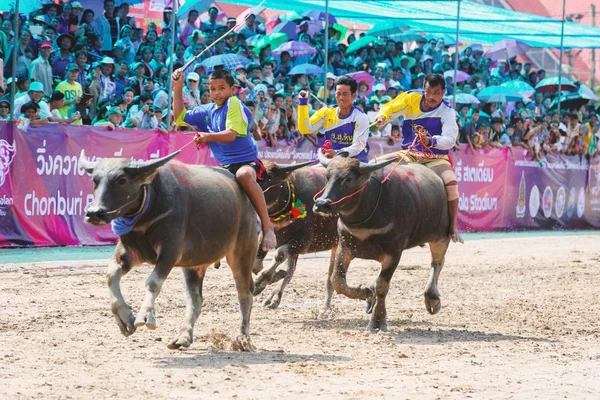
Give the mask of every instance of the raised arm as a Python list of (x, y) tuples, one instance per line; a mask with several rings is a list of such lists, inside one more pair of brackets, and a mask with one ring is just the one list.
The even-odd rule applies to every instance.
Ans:
[(317, 131), (325, 124), (328, 108), (323, 108), (318, 111), (311, 117), (309, 117), (308, 110), (308, 93), (305, 91), (301, 91), (299, 94), (298, 119), (298, 129), (301, 134), (310, 134)]

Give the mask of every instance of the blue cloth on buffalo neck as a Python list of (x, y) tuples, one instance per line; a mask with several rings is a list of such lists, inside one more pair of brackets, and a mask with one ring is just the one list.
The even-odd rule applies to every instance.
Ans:
[(116, 235), (121, 236), (125, 235), (132, 231), (135, 224), (139, 219), (147, 210), (149, 206), (150, 202), (150, 190), (145, 188), (146, 193), (146, 197), (145, 202), (141, 211), (132, 216), (122, 216), (111, 221), (111, 226), (112, 230)]

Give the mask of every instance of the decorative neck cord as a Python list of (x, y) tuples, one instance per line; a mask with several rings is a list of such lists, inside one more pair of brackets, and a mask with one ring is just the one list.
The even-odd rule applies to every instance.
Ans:
[(290, 211), (286, 212), (275, 217), (270, 217), (271, 221), (276, 222), (280, 222), (285, 220), (289, 218), (296, 219), (300, 219), (305, 218), (307, 214), (306, 209), (306, 204), (296, 198), (295, 190), (295, 186), (292, 180), (288, 179), (288, 183), (290, 195), (285, 207), (282, 211), (286, 209), (290, 203), (291, 207)]

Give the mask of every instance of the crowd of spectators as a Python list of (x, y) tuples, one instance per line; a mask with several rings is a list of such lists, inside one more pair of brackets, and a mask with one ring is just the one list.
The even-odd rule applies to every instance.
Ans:
[[(161, 24), (149, 23), (147, 29), (141, 29), (130, 16), (127, 2), (117, 7), (113, 0), (105, 0), (103, 13), (99, 15), (75, 2), (45, 5), (38, 11), (21, 18), (20, 35), (15, 39), (12, 15), (4, 13), (0, 33), (0, 58), (3, 63), (3, 77), (10, 77), (13, 72), (13, 46), (17, 46), (16, 87), (14, 114), (22, 126), (38, 126), (47, 123), (88, 124), (110, 128), (157, 129), (164, 133), (179, 127), (165, 125), (171, 107), (168, 103), (172, 15), (170, 9), (166, 9)], [(253, 135), (268, 146), (289, 145), (308, 140), (316, 146), (317, 140), (311, 135), (299, 135), (297, 128), (297, 92), (306, 88), (332, 106), (335, 102), (334, 80), (337, 76), (365, 71), (373, 77), (373, 83), (361, 79), (355, 104), (373, 119), (380, 107), (404, 91), (422, 88), (426, 74), (452, 72), (458, 56), (458, 70), (469, 74), (469, 78), (458, 83), (454, 94), (453, 73), (446, 73), (447, 95), (469, 94), (475, 96), (484, 88), (512, 80), (520, 80), (533, 86), (546, 77), (545, 70), (534, 70), (531, 63), (513, 59), (495, 62), (485, 57), (480, 45), (466, 46), (457, 54), (439, 37), (430, 36), (408, 43), (383, 38), (347, 55), (346, 49), (359, 35), (340, 36), (346, 32), (334, 27), (329, 27), (329, 64), (326, 76), (289, 74), (294, 66), (305, 63), (324, 65), (325, 29), (314, 30), (315, 22), (303, 17), (292, 19), (297, 25), (297, 41), (306, 43), (317, 51), (314, 55), (294, 57), (288, 50), (274, 56), (269, 45), (263, 46), (257, 38), (266, 33), (264, 21), (251, 14), (242, 28), (215, 45), (186, 71), (185, 106), (188, 110), (211, 101), (207, 81), (210, 70), (200, 63), (211, 56), (233, 54), (248, 58), (252, 63), (229, 66), (236, 77), (237, 95), (254, 113)], [(472, 151), (490, 147), (521, 148), (538, 161), (546, 152), (593, 156), (598, 153), (599, 126), (595, 108), (587, 103), (576, 108), (562, 107), (560, 114), (553, 105), (554, 93), (535, 92), (532, 97), (513, 103), (456, 104), (457, 119), (460, 129), (459, 143), (466, 143)], [(220, 19), (220, 11), (213, 6), (203, 22), (196, 10), (190, 11), (186, 20), (176, 25), (173, 67), (178, 69), (238, 23), (232, 16)], [(371, 135), (392, 142), (401, 140), (400, 120), (383, 127)], [(0, 121), (10, 116), (10, 92), (0, 99)], [(325, 105), (316, 100), (310, 102), (312, 113)], [(1, 78), (0, 91), (10, 90), (9, 81)]]

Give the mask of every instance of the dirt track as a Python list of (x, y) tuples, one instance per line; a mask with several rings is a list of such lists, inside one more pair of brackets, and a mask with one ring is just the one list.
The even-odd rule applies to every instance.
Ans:
[[(561, 237), (472, 241), (463, 246), (451, 246), (440, 280), (442, 311), (434, 317), (426, 313), (421, 294), (428, 278), (428, 249), (415, 249), (406, 253), (393, 279), (387, 303), (389, 332), (374, 335), (364, 332), (368, 322), (363, 303), (334, 296), (335, 318), (321, 322), (314, 317), (322, 302), (328, 255), (320, 254), (302, 259), (278, 310), (263, 309), (260, 304), (270, 287), (257, 299), (250, 324), (255, 353), (239, 353), (223, 350), (238, 331), (239, 312), (233, 281), (228, 268), (210, 269), (204, 284), (205, 303), (195, 331), (195, 341), (187, 351), (169, 351), (165, 344), (175, 336), (184, 311), (184, 289), (179, 271), (172, 273), (157, 301), (157, 331), (140, 328), (129, 339), (122, 336), (110, 312), (103, 268), (51, 269), (65, 264), (53, 264), (0, 266), (0, 399), (35, 398), (39, 399), (168, 398), (363, 398), (381, 397), (397, 399), (471, 398), (518, 399), (598, 398), (600, 387), (600, 252), (599, 236)], [(143, 284), (150, 268), (138, 268), (123, 279), (124, 296), (136, 313), (143, 297)], [(350, 266), (349, 283), (371, 283), (379, 269), (374, 262), (358, 260)]]

